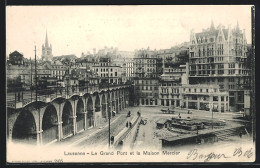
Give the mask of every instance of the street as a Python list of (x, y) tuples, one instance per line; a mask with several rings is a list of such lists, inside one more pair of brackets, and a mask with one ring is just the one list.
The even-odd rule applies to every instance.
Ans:
[[(134, 149), (148, 149), (161, 150), (161, 142), (160, 138), (170, 137), (177, 136), (177, 133), (170, 132), (166, 128), (160, 129), (156, 129), (156, 123), (160, 118), (171, 119), (172, 117), (176, 117), (180, 114), (183, 119), (189, 117), (192, 119), (211, 119), (212, 116), (210, 112), (206, 111), (201, 111), (197, 110), (190, 114), (185, 113), (181, 111), (174, 114), (166, 114), (161, 112), (161, 107), (130, 107), (126, 108), (114, 117), (111, 120), (111, 136), (115, 136), (126, 126), (126, 122), (131, 120), (137, 114), (138, 110), (141, 114), (142, 119), (147, 120), (147, 123), (144, 125), (141, 124), (134, 144)], [(104, 122), (101, 126), (92, 128), (88, 130), (81, 132), (74, 136), (65, 139), (59, 142), (52, 144), (58, 146), (71, 146), (82, 149), (95, 148), (108, 148), (108, 122)], [(237, 122), (232, 121), (232, 114), (218, 113), (213, 114), (214, 119), (221, 119), (227, 121), (227, 127), (230, 127), (238, 125)], [(204, 130), (200, 130), (200, 133), (206, 132), (211, 130), (206, 129)], [(126, 117), (129, 110), (131, 113), (131, 117)], [(237, 137), (232, 139), (236, 141), (241, 141)], [(243, 139), (251, 140), (246, 135)], [(191, 132), (193, 135), (196, 131)], [(218, 144), (224, 144), (222, 142)]]
[[(163, 114), (161, 111), (162, 107), (136, 107), (132, 109), (138, 109), (141, 113), (141, 115), (143, 119), (147, 119), (147, 124), (145, 125), (140, 125), (139, 132), (136, 139), (134, 146), (135, 149), (151, 149), (160, 150), (161, 148), (161, 143), (160, 138), (170, 137), (179, 135), (175, 133), (169, 131), (165, 128), (161, 129), (157, 129), (156, 127), (156, 123), (160, 118), (171, 119), (172, 117), (176, 117), (180, 114), (182, 118), (186, 118), (189, 117), (192, 119), (208, 119), (208, 120), (212, 118), (212, 114), (208, 111), (194, 110), (190, 110), (194, 113), (190, 114), (185, 113), (180, 110), (180, 112), (175, 112), (175, 114)], [(234, 114), (230, 113), (214, 113), (213, 115), (213, 119), (220, 119), (226, 121), (227, 125), (226, 126), (231, 128), (232, 127), (239, 125), (233, 117)], [(252, 141), (252, 137), (248, 137), (246, 134), (241, 140), (241, 138), (235, 137), (229, 138), (229, 143), (232, 142), (232, 143), (236, 142), (241, 143), (241, 141)], [(204, 130), (200, 130), (200, 133), (212, 131), (210, 130), (206, 129)], [(228, 143), (226, 142), (218, 142), (218, 145)], [(195, 130), (190, 134), (194, 134)]]
[[(62, 142), (55, 143), (52, 145), (59, 146), (73, 146), (81, 149), (82, 148), (87, 148), (92, 147), (90, 148), (99, 147), (108, 147), (108, 133), (109, 135), (108, 128), (108, 121), (98, 126), (100, 127), (95, 127), (77, 134), (77, 135), (67, 138), (61, 141)], [(111, 132), (110, 136), (116, 136), (125, 126), (126, 128), (126, 122), (131, 120), (136, 114), (137, 116), (137, 111), (133, 111), (135, 110), (131, 108), (127, 108), (123, 110), (119, 112), (121, 113), (114, 115), (116, 116), (111, 119)], [(127, 114), (130, 110), (131, 112), (131, 116), (127, 118)]]

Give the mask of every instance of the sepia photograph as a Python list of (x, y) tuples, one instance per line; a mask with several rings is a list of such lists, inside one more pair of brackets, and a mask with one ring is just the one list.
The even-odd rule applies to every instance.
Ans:
[(8, 5), (6, 9), (6, 151), (6, 163), (112, 163), (177, 162), (185, 163), (194, 162), (254, 162), (256, 158), (255, 103), (255, 20), (254, 5), (75, 5), (21, 6)]

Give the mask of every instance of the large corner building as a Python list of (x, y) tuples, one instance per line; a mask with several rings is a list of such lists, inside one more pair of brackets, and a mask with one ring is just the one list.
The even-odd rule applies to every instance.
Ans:
[(211, 27), (198, 33), (191, 31), (190, 38), (189, 61), (189, 80), (190, 84), (196, 84), (219, 85), (220, 91), (227, 91), (229, 94), (229, 105), (230, 111), (238, 111), (243, 110), (247, 111), (250, 107), (250, 93), (249, 89), (250, 81), (250, 70), (247, 63), (247, 41), (245, 37), (245, 30), (240, 30), (238, 23), (236, 27), (232, 29), (229, 25), (228, 29), (221, 25), (216, 28), (212, 21)]

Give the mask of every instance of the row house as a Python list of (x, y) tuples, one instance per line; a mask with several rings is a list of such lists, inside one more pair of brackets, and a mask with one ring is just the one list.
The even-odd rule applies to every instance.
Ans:
[(114, 84), (121, 84), (122, 82), (122, 67), (114, 64), (110, 62), (109, 58), (100, 58), (99, 64), (93, 65), (92, 69), (93, 68), (95, 72), (98, 79), (98, 83), (103, 84), (109, 84), (107, 83)]
[(229, 97), (228, 92), (221, 91), (219, 88), (219, 85), (183, 85), (179, 86), (159, 86), (160, 104), (161, 106), (172, 107), (176, 108), (177, 107), (199, 110), (204, 110), (214, 112), (228, 112), (229, 110)]

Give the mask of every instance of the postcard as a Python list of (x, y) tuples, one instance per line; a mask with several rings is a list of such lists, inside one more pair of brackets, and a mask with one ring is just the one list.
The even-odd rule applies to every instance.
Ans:
[(255, 34), (254, 6), (250, 5), (103, 5), (90, 6), (86, 5), (74, 6), (16, 6), (8, 5), (6, 10), (6, 85), (7, 163), (110, 163), (179, 162), (183, 163), (196, 162), (254, 162), (256, 157), (255, 138), (255, 49)]

